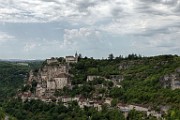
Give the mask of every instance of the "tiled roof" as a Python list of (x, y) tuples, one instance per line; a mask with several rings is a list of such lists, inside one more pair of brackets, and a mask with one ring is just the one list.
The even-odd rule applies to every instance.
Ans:
[(74, 56), (66, 56), (66, 58), (74, 58)]

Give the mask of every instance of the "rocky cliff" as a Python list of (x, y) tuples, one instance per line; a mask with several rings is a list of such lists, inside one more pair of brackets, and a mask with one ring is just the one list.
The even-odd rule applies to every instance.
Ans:
[(161, 78), (160, 81), (164, 88), (171, 88), (172, 90), (179, 89), (180, 89), (180, 68), (177, 68), (173, 73), (169, 74), (166, 75)]
[[(29, 74), (29, 78), (27, 84), (27, 85), (31, 87), (31, 93), (29, 90), (29, 93), (25, 93), (29, 95), (27, 96), (32, 96), (36, 98), (40, 98), (40, 99), (44, 97), (46, 98), (53, 97), (56, 90), (59, 90), (64, 88), (64, 86), (71, 86), (71, 79), (72, 75), (69, 74), (69, 64), (65, 63), (63, 63), (56, 61), (53, 58), (53, 61), (48, 60), (40, 69), (36, 70), (31, 70)], [(30, 95), (29, 94), (33, 93), (34, 94)]]

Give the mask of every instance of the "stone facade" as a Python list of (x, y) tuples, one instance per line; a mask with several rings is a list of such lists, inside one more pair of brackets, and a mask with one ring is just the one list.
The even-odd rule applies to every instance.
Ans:
[(78, 62), (78, 58), (73, 56), (66, 56), (65, 60), (66, 60), (67, 63), (77, 63)]
[(56, 85), (54, 80), (48, 80), (47, 83), (47, 89), (50, 90), (55, 90), (56, 89)]
[(157, 112), (158, 111), (153, 110), (149, 110), (147, 107), (135, 105), (127, 105), (119, 103), (117, 106), (118, 109), (124, 113), (125, 118), (127, 118), (128, 115), (131, 110), (133, 110), (133, 109), (137, 111), (146, 113), (147, 116), (153, 116), (157, 118), (158, 119), (160, 119), (162, 116), (162, 114)]
[(65, 59), (66, 63), (77, 63), (78, 62), (78, 58), (77, 51), (75, 55), (76, 56), (66, 56)]
[(60, 74), (54, 78), (55, 83), (56, 85), (56, 89), (62, 89), (69, 84), (70, 84), (69, 77), (67, 74), (63, 73), (61, 74)]
[(59, 61), (57, 59), (53, 58), (52, 59), (48, 59), (46, 60), (47, 64), (57, 63)]
[(94, 79), (101, 78), (101, 76), (97, 76), (93, 75), (95, 76), (87, 76), (87, 81), (93, 81)]
[(107, 105), (111, 105), (112, 99), (113, 98), (106, 98), (104, 103), (109, 104)]
[(70, 75), (63, 73), (60, 74), (54, 77), (50, 80), (47, 80), (47, 89), (53, 90), (58, 89), (63, 89), (64, 87), (69, 85), (70, 83), (69, 79), (70, 81)]

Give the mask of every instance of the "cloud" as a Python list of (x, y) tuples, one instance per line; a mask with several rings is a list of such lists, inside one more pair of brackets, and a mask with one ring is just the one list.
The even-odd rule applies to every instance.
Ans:
[[(178, 51), (180, 28), (180, 0), (108, 0), (53, 0), (6, 0), (4, 1), (0, 1), (0, 23), (8, 24), (0, 28), (0, 31), (6, 31), (0, 35), (0, 41), (9, 40), (15, 38), (19, 40), (22, 49), (27, 52), (32, 52), (39, 48), (43, 51), (48, 49), (50, 50), (55, 49), (53, 52), (58, 50), (63, 52), (80, 50), (85, 51), (91, 50), (102, 51), (101, 54), (106, 52), (105, 48), (109, 50), (120, 51), (123, 49), (130, 49), (128, 48), (120, 47), (117, 45), (128, 44), (132, 44), (132, 46), (138, 52), (142, 51), (146, 54), (154, 53), (173, 52), (177, 53)], [(133, 44), (130, 40), (134, 41)], [(34, 40), (40, 38), (36, 41)]]
[(15, 38), (13, 37), (15, 36), (12, 36), (6, 33), (2, 32), (0, 32), (0, 44), (5, 43), (3, 42), (9, 41)]
[[(174, 28), (174, 30), (170, 29), (175, 32), (167, 34), (161, 33), (163, 34), (155, 34), (150, 38), (146, 36), (139, 38), (141, 40), (134, 40), (133, 44), (132, 45), (133, 48), (139, 53), (147, 54), (147, 51), (149, 55), (157, 54), (161, 53), (162, 54), (179, 54), (180, 46), (179, 48), (180, 44), (180, 41), (176, 38), (180, 38), (180, 31), (179, 29)], [(178, 32), (179, 34), (177, 34)]]
[(24, 51), (27, 52), (31, 51), (32, 50), (37, 47), (38, 47), (42, 46), (40, 44), (31, 42), (32, 43), (26, 43), (24, 47)]
[[(180, 4), (179, 0), (132, 0), (114, 0), (113, 2), (109, 0), (101, 0), (97, 1), (93, 0), (86, 1), (82, 0), (39, 0), (34, 1), (16, 0), (10, 0), (6, 1), (0, 2), (0, 21), (7, 22), (40, 22), (69, 21), (69, 24), (77, 24), (84, 23), (87, 25), (91, 25), (98, 29), (98, 28), (113, 32), (111, 29), (119, 33), (130, 33), (147, 31), (147, 29), (157, 27), (162, 27), (169, 24), (177, 24), (177, 21), (179, 21), (179, 12), (177, 12), (180, 8)], [(110, 21), (106, 24), (103, 24), (102, 21)]]
[[(88, 44), (89, 46), (91, 42), (92, 43), (101, 41), (101, 36), (100, 31), (88, 28), (81, 28), (79, 29), (65, 29), (64, 32), (64, 40), (62, 45), (60, 46), (63, 47), (71, 48), (80, 49), (77, 47), (81, 47), (80, 45), (88, 46), (86, 45)], [(82, 44), (82, 43), (86, 43), (86, 44)]]
[(101, 31), (93, 28), (89, 28), (83, 27), (82, 28), (74, 29), (65, 29), (64, 32), (64, 38), (63, 42), (60, 46), (61, 49), (64, 50), (73, 52), (77, 51), (83, 54), (84, 55), (92, 56), (96, 58), (98, 58), (102, 56), (106, 56), (106, 52), (110, 53), (111, 51), (111, 42), (109, 40), (109, 36), (102, 35), (105, 34)]

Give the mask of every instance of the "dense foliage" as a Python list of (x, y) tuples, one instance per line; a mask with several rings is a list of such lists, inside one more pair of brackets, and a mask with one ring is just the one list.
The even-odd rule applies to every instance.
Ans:
[(5, 103), (4, 106), (5, 111), (10, 114), (14, 116), (19, 120), (89, 120), (87, 119), (96, 120), (124, 120), (124, 117), (122, 113), (118, 110), (117, 109), (111, 110), (106, 109), (106, 107), (104, 107), (103, 111), (98, 112), (96, 109), (92, 108), (90, 108), (80, 109), (76, 102), (72, 102), (68, 108), (62, 105), (62, 103), (55, 104), (53, 103), (45, 103), (41, 101), (34, 101), (36, 100), (29, 101), (21, 102), (21, 100), (15, 99), (17, 100), (12, 100)]
[[(130, 104), (141, 104), (151, 106), (158, 111), (160, 106), (171, 106), (173, 110), (169, 112), (174, 112), (173, 115), (177, 116), (179, 112), (180, 108), (180, 89), (172, 90), (169, 88), (164, 88), (160, 81), (161, 78), (165, 75), (173, 73), (176, 69), (180, 67), (180, 57), (171, 55), (165, 55), (153, 57), (143, 57), (135, 55), (130, 55), (126, 58), (118, 57), (114, 58), (111, 54), (108, 59), (101, 60), (97, 60), (86, 58), (81, 58), (79, 62), (73, 66), (72, 73), (76, 76), (73, 82), (76, 86), (76, 84), (82, 84), (86, 85), (86, 77), (89, 75), (97, 75), (104, 76), (108, 79), (110, 75), (120, 75), (124, 76), (124, 80), (121, 82), (122, 88), (110, 87), (107, 92), (106, 96), (109, 96), (119, 100), (120, 102)], [(122, 63), (128, 67), (124, 69), (117, 69)], [(88, 86), (93, 89), (94, 84)], [(79, 88), (75, 88), (72, 92), (77, 90)], [(94, 92), (93, 90), (88, 92)]]
[[(41, 65), (41, 62), (29, 62), (21, 64), (18, 62), (0, 62), (0, 102), (1, 102), (8, 99), (10, 97), (15, 96), (16, 93), (18, 89), (20, 89), (23, 85), (25, 80), (27, 79), (28, 75), (28, 70), (36, 68)], [(27, 64), (29, 65), (26, 65)]]

